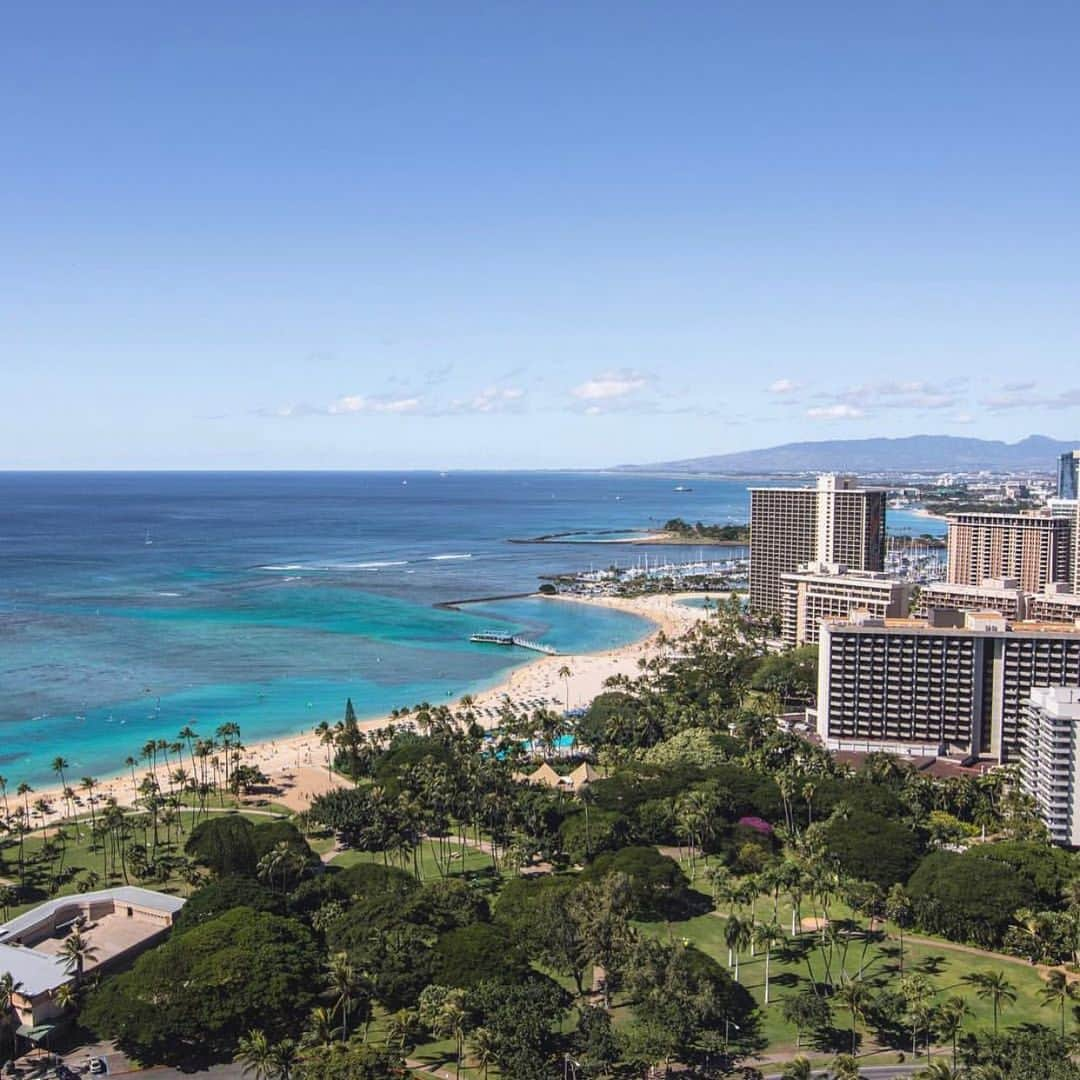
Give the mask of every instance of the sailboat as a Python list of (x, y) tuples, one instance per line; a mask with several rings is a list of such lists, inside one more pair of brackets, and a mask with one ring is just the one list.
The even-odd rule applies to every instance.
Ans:
[(145, 545), (149, 546), (153, 544), (149, 529), (147, 529), (144, 542)]

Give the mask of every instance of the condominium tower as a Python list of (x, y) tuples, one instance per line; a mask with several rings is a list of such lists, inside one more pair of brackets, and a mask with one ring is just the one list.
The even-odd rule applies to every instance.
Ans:
[(815, 488), (751, 488), (749, 601), (751, 610), (760, 614), (781, 614), (783, 593), (781, 576), (809, 563), (837, 563), (854, 570), (880, 571), (884, 568), (886, 491), (858, 487), (854, 478), (829, 474), (819, 477)]
[(1057, 493), (1059, 499), (1076, 500), (1080, 499), (1080, 449), (1062, 454), (1059, 459)]
[(1073, 521), (1043, 513), (1030, 512), (1017, 514), (991, 513), (963, 513), (950, 515), (948, 521), (948, 581), (953, 584), (977, 586), (987, 579), (1016, 579), (1021, 590), (1028, 593), (1040, 593), (1051, 583), (1070, 580), (1073, 560)]
[(1080, 725), (1080, 690), (1060, 687), (1040, 687), (1032, 690), (1025, 709), (1025, 721), (1020, 756), (1020, 776), (1022, 789), (1033, 798), (1054, 842), (1073, 847), (1080, 846), (1080, 786), (1077, 782), (1078, 732)]

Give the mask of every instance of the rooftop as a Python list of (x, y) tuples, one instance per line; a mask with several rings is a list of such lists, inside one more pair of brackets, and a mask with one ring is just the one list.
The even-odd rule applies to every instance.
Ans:
[(120, 903), (131, 904), (174, 915), (183, 907), (185, 899), (134, 886), (121, 886), (115, 888), (58, 897), (44, 903), (0, 925), (0, 945), (33, 928), (58, 911), (68, 907), (82, 907), (95, 902), (111, 900)]
[(16, 984), (20, 984), (19, 992), (29, 998), (47, 992), (68, 981), (70, 977), (62, 960), (58, 957), (49, 955), (30, 948), (0, 944), (0, 973), (10, 973)]

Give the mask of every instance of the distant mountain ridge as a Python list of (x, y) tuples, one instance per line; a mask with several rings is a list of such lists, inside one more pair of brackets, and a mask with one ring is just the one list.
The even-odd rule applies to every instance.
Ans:
[(693, 473), (748, 474), (836, 471), (859, 473), (956, 472), (991, 471), (1038, 471), (1048, 473), (1055, 471), (1058, 455), (1080, 447), (1080, 435), (1075, 442), (1060, 441), (1041, 435), (1032, 435), (1015, 443), (944, 435), (918, 435), (898, 438), (873, 438), (791, 443), (768, 448), (642, 465), (617, 466), (620, 471)]

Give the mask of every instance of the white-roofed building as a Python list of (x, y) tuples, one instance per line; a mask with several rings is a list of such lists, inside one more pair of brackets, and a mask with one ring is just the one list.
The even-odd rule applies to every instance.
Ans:
[(56, 990), (74, 979), (60, 953), (66, 939), (76, 927), (95, 954), (85, 970), (105, 969), (131, 958), (167, 933), (185, 901), (177, 897), (134, 886), (122, 887), (55, 898), (0, 925), (0, 975), (9, 972), (18, 988), (13, 1003), (24, 1035), (46, 1027), (62, 1015), (54, 1000)]

